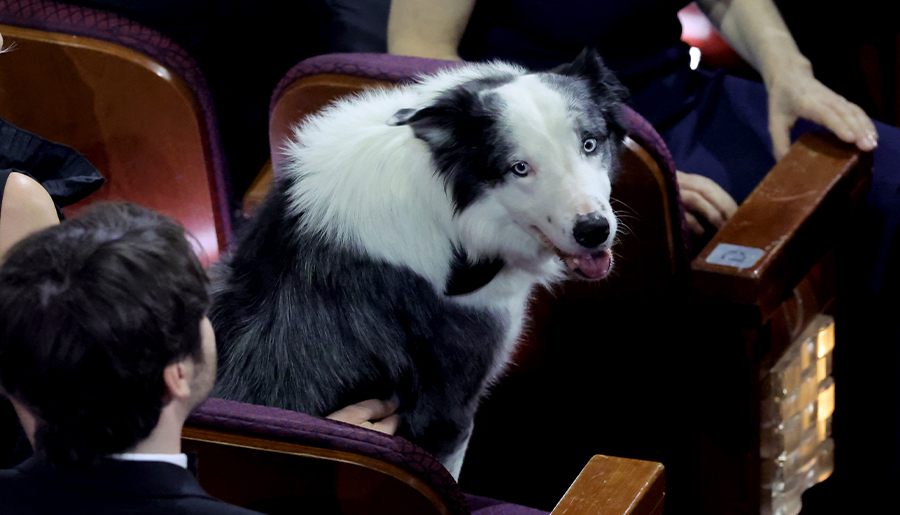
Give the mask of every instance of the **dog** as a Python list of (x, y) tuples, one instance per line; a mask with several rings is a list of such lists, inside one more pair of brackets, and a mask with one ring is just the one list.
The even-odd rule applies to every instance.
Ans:
[(377, 89), (334, 103), (298, 126), (285, 150), (288, 163), (237, 246), (214, 270), (211, 316), (219, 346), (219, 374), (215, 397), (283, 408), (320, 416), (367, 398), (396, 398), (401, 419), (397, 433), (435, 455), (457, 479), (480, 397), (504, 369), (525, 322), (525, 306), (535, 285), (552, 285), (570, 276), (597, 281), (610, 273), (617, 221), (610, 203), (611, 184), (625, 132), (620, 109), (628, 93), (593, 51), (582, 52), (574, 61), (550, 72), (534, 73), (508, 63), (466, 64), (393, 89)]

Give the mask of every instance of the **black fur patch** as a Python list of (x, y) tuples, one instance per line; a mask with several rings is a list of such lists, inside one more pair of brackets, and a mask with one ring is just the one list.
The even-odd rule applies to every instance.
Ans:
[(287, 180), (278, 184), (230, 258), (215, 269), (210, 318), (216, 330), (219, 355), (219, 374), (213, 396), (299, 411), (321, 416), (363, 399), (398, 397), (402, 424), (397, 432), (440, 458), (446, 458), (466, 436), (485, 382), (509, 323), (488, 312), (447, 302), (426, 280), (411, 272), (326, 243), (319, 235), (298, 232), (299, 217), (288, 214), (286, 198)]
[(609, 128), (610, 133), (617, 145), (621, 143), (627, 132), (621, 113), (621, 106), (629, 97), (629, 93), (615, 75), (605, 64), (594, 48), (585, 48), (572, 62), (561, 65), (555, 68), (548, 74), (543, 75), (546, 80), (558, 82), (559, 75), (573, 77), (583, 80), (587, 87), (593, 104), (599, 109)]
[(463, 295), (471, 293), (485, 286), (498, 274), (505, 264), (503, 260), (498, 258), (492, 259), (483, 259), (474, 264), (469, 263), (468, 257), (465, 251), (454, 247), (454, 259), (444, 294), (450, 296)]
[(459, 213), (478, 199), (488, 189), (502, 181), (508, 169), (508, 161), (511, 149), (502, 136), (497, 126), (500, 114), (498, 99), (490, 90), (512, 81), (516, 76), (503, 74), (497, 76), (478, 79), (452, 89), (440, 96), (433, 104), (410, 115), (405, 113), (398, 125), (409, 125), (417, 137), (429, 145), (437, 170), (443, 177), (452, 194), (455, 212)]

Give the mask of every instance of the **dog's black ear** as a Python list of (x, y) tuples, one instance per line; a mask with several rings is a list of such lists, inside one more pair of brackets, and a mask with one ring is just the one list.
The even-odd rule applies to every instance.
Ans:
[(419, 111), (415, 109), (408, 108), (404, 108), (396, 112), (392, 117), (387, 120), (387, 125), (392, 126), (400, 126), (409, 124), (413, 117), (417, 115)]
[(415, 136), (433, 147), (438, 146), (440, 142), (447, 140), (452, 128), (454, 114), (445, 106), (438, 104), (419, 109), (401, 109), (388, 120), (388, 125), (397, 126), (407, 125), (411, 127)]
[(591, 86), (594, 94), (609, 102), (622, 103), (628, 99), (629, 93), (612, 71), (608, 68), (595, 48), (586, 46), (571, 63), (565, 63), (555, 68), (550, 72), (586, 79)]
[(398, 126), (407, 125), (411, 127), (416, 137), (424, 141), (434, 148), (438, 148), (451, 142), (453, 135), (459, 132), (466, 133), (471, 133), (474, 125), (480, 120), (483, 109), (475, 94), (465, 90), (456, 90), (436, 100), (432, 105), (419, 109), (400, 109), (387, 121), (387, 125)]
[(595, 48), (586, 46), (571, 63), (565, 63), (551, 70), (552, 73), (580, 78), (586, 80), (590, 87), (592, 97), (602, 108), (612, 131), (619, 137), (624, 137), (626, 130), (620, 111), (620, 105), (626, 102), (630, 96), (628, 90), (606, 65)]
[(443, 120), (451, 115), (450, 111), (445, 104), (438, 103), (430, 106), (419, 109), (404, 108), (396, 112), (392, 117), (388, 119), (387, 124), (391, 126), (398, 126), (409, 125), (414, 128), (418, 126), (432, 125), (439, 120)]

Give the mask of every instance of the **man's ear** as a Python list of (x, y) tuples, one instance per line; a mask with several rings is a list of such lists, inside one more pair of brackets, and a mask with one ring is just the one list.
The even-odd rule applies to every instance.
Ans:
[(164, 370), (163, 374), (164, 382), (166, 386), (166, 398), (171, 399), (188, 398), (191, 393), (191, 385), (195, 371), (195, 364), (189, 359), (183, 359), (183, 360), (169, 364)]

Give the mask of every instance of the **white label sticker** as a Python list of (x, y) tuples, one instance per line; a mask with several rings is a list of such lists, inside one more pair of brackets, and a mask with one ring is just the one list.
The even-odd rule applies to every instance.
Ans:
[(722, 243), (718, 245), (708, 257), (706, 260), (708, 263), (728, 266), (740, 269), (751, 267), (763, 256), (764, 252), (762, 249)]

